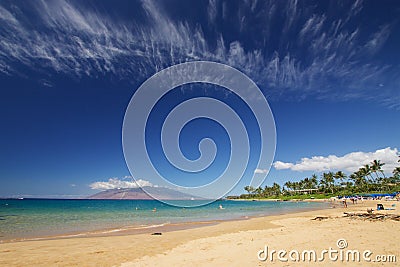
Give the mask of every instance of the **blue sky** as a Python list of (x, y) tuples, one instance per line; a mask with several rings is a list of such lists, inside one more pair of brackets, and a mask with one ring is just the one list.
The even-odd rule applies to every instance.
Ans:
[[(179, 63), (200, 60), (220, 62), (236, 68), (244, 73), (256, 83), (267, 99), (275, 119), (277, 138), (275, 160), (265, 184), (299, 179), (316, 172), (341, 168), (348, 172), (376, 156), (386, 163), (387, 173), (391, 172), (400, 143), (399, 135), (400, 101), (400, 56), (398, 49), (400, 42), (400, 4), (396, 1), (238, 1), (84, 1), (55, 1), (1, 1), (0, 6), (0, 126), (0, 196), (50, 196), (59, 197), (88, 195), (97, 192), (90, 187), (105, 188), (118, 184), (132, 185), (125, 162), (122, 147), (122, 125), (126, 108), (135, 91), (147, 78), (164, 68)], [(227, 160), (229, 146), (225, 132), (212, 122), (198, 121), (182, 135), (183, 153), (190, 158), (196, 158), (198, 151), (191, 138), (214, 137), (219, 152), (214, 171), (219, 173)], [(225, 101), (238, 109), (240, 115), (246, 110), (222, 89), (207, 87), (183, 88), (159, 105), (155, 124), (176, 101), (202, 96), (214, 97)], [(255, 162), (251, 161), (247, 174), (232, 193), (240, 193), (250, 179)], [(161, 156), (155, 142), (149, 142), (154, 158)], [(149, 177), (135, 177), (145, 184)], [(153, 125), (149, 131), (159, 131)]]

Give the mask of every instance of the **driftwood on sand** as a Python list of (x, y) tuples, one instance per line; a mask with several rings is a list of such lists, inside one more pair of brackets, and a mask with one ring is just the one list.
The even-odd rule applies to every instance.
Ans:
[(352, 213), (344, 212), (344, 217), (349, 217), (353, 219), (358, 219), (374, 221), (378, 221), (389, 220), (400, 221), (400, 215), (396, 214), (391, 214), (371, 213)]
[(322, 220), (327, 219), (330, 217), (322, 216), (318, 216), (310, 220), (317, 220), (321, 221)]

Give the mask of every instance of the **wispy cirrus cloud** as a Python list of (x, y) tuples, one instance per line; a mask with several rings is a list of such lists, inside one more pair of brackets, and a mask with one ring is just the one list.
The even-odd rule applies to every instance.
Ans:
[(138, 82), (168, 65), (194, 60), (210, 60), (225, 63), (242, 70), (258, 83), (269, 97), (282, 97), (300, 99), (311, 96), (322, 98), (346, 100), (357, 99), (371, 100), (371, 95), (380, 95), (374, 100), (393, 108), (399, 108), (400, 98), (395, 88), (400, 82), (400, 66), (381, 62), (378, 55), (388, 41), (396, 22), (378, 22), (370, 27), (363, 27), (357, 21), (363, 15), (364, 3), (360, 1), (338, 5), (335, 13), (316, 8), (317, 4), (308, 6), (298, 1), (243, 1), (236, 8), (228, 1), (210, 0), (204, 12), (205, 21), (194, 21), (189, 17), (170, 17), (168, 7), (157, 1), (144, 0), (136, 7), (144, 15), (145, 20), (131, 20), (115, 19), (111, 15), (83, 5), (79, 2), (55, 0), (51, 1), (0, 3), (0, 20), (2, 24), (0, 31), (0, 72), (7, 75), (23, 75), (22, 66), (44, 73), (49, 70), (66, 75), (97, 77), (110, 74), (122, 79), (137, 77)]
[(217, 5), (217, 0), (209, 0), (208, 7), (207, 6), (208, 19), (210, 24), (214, 24), (218, 14)]
[(344, 170), (348, 172), (354, 172), (366, 164), (370, 164), (374, 160), (378, 160), (386, 164), (381, 168), (387, 173), (391, 173), (394, 168), (398, 166), (399, 152), (397, 148), (392, 148), (388, 147), (384, 149), (379, 149), (373, 152), (352, 152), (342, 156), (331, 155), (327, 156), (314, 156), (310, 158), (302, 158), (299, 162), (295, 163), (276, 161), (273, 165), (275, 169), (280, 170), (289, 169), (293, 171), (313, 171), (317, 172), (339, 170)]
[(390, 25), (382, 25), (379, 30), (373, 33), (371, 37), (367, 43), (365, 44), (365, 48), (371, 53), (375, 53), (380, 50), (387, 40), (391, 32)]

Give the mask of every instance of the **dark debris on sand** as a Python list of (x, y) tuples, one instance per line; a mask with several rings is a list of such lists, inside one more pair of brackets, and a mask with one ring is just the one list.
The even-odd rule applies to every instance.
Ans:
[(329, 217), (322, 216), (318, 216), (310, 220), (317, 220), (319, 221), (331, 218)]
[(158, 232), (154, 232), (156, 233), (152, 233), (151, 235), (162, 235), (162, 233)]
[(344, 217), (348, 217), (354, 219), (358, 219), (374, 221), (380, 221), (389, 220), (400, 221), (400, 215), (394, 214), (390, 214), (370, 213), (349, 213), (345, 212), (344, 215)]

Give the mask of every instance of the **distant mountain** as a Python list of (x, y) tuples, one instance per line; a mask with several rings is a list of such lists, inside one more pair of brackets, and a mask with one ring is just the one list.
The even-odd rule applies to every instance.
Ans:
[[(87, 199), (141, 199), (139, 200), (154, 199), (148, 195), (140, 188), (120, 188), (118, 189), (111, 189), (97, 193), (91, 196), (87, 197)], [(161, 200), (182, 200), (199, 199), (190, 195), (174, 190), (162, 187), (144, 187), (144, 190), (149, 193), (153, 196)]]

